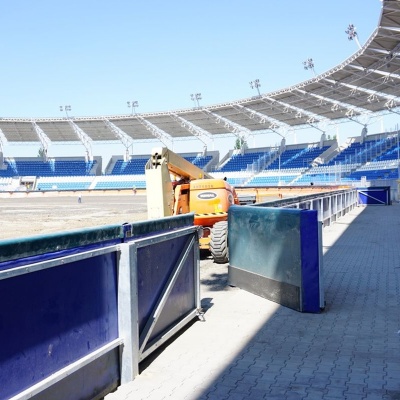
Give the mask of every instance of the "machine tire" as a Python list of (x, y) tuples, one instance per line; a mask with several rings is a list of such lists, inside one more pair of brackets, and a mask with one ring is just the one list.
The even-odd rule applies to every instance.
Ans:
[(211, 229), (210, 242), (210, 251), (215, 263), (221, 264), (229, 262), (228, 241), (228, 221), (222, 221), (214, 224), (213, 228)]

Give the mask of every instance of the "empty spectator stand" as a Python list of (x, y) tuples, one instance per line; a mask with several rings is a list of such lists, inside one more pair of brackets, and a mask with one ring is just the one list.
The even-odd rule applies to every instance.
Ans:
[[(132, 156), (128, 161), (124, 161), (123, 156), (113, 156), (106, 168), (105, 175), (143, 175), (145, 170), (145, 165), (150, 158), (150, 154), (146, 155)], [(219, 152), (215, 151), (211, 151), (206, 154), (192, 153), (180, 153), (180, 155), (195, 165), (207, 171), (210, 165), (218, 162)]]
[(9, 160), (4, 160), (2, 164), (1, 166), (0, 164), (0, 178), (11, 178), (17, 176), (18, 176), (18, 171), (16, 170), (15, 163), (13, 159)]
[[(230, 153), (228, 158), (221, 163), (221, 165), (214, 170), (217, 172), (223, 172), (242, 171), (246, 170), (255, 163), (262, 159), (267, 157), (269, 161), (270, 157), (271, 150), (270, 148), (267, 149), (247, 150), (243, 153), (239, 150), (235, 150)], [(268, 156), (265, 155), (268, 154)]]
[(243, 153), (241, 150), (232, 151), (213, 175), (217, 177), (222, 176), (226, 177), (228, 182), (235, 186), (268, 186), (289, 185), (300, 176), (303, 171), (309, 168), (318, 157), (331, 147), (332, 143), (322, 146), (318, 143), (307, 144), (286, 146), (285, 150), (280, 153), (280, 149), (276, 147), (247, 150)]
[(111, 190), (138, 189), (142, 189), (146, 187), (145, 177), (143, 173), (142, 175), (119, 175), (87, 176), (65, 177), (43, 177), (37, 179), (35, 189), (42, 191), (69, 191), (92, 190)]
[(144, 174), (145, 166), (149, 158), (149, 157), (145, 158), (133, 158), (128, 161), (121, 160), (121, 159), (117, 160), (112, 169), (110, 175), (133, 175), (135, 174), (140, 175)]
[(337, 155), (330, 159), (331, 160), (325, 164), (329, 166), (337, 164), (353, 164), (362, 165), (368, 162), (376, 159), (396, 147), (395, 137), (391, 136), (383, 137), (380, 135), (374, 135), (363, 141), (359, 138), (355, 137), (349, 139), (345, 145)]
[(267, 170), (290, 169), (307, 169), (313, 164), (314, 160), (331, 147), (327, 145), (320, 147), (319, 142), (318, 144), (314, 143), (314, 144), (305, 145), (287, 146), (285, 150), (266, 168)]
[(195, 156), (189, 156), (191, 155), (184, 156), (185, 159), (195, 165), (204, 170), (206, 170), (208, 165), (213, 158), (213, 156), (211, 155), (202, 155), (198, 154)]
[(353, 181), (356, 180), (360, 180), (365, 177), (365, 179), (369, 181), (374, 180), (398, 179), (399, 177), (397, 168), (387, 169), (361, 170), (355, 171), (350, 174), (341, 180), (349, 180)]
[(99, 166), (101, 170), (101, 158), (97, 157), (92, 161), (87, 161), (83, 158), (77, 157), (75, 158), (57, 158), (46, 160), (38, 158), (5, 158), (1, 167), (0, 165), (0, 177), (21, 177), (25, 176), (44, 177), (77, 176), (84, 176), (97, 175)]
[(146, 188), (146, 183), (145, 176), (142, 172), (142, 174), (132, 175), (105, 175), (100, 177), (96, 177), (92, 184), (91, 189), (96, 190), (109, 190), (132, 189), (142, 189)]
[(281, 171), (281, 173), (275, 171), (271, 172), (262, 172), (256, 176), (252, 177), (251, 179), (247, 181), (246, 186), (283, 186), (290, 185), (293, 180), (300, 175), (296, 174), (289, 174)]
[(92, 176), (69, 176), (67, 177), (42, 177), (37, 179), (35, 189), (42, 191), (70, 191), (85, 190), (89, 189), (93, 181), (94, 177)]

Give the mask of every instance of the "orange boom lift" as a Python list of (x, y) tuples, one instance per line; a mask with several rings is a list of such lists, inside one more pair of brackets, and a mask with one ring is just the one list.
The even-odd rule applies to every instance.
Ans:
[(227, 221), (229, 207), (233, 204), (240, 204), (234, 188), (223, 179), (216, 179), (182, 157), (168, 149), (162, 148), (154, 148), (145, 168), (147, 195), (148, 217), (152, 219), (194, 212), (194, 224), (203, 227), (203, 236), (200, 240), (200, 248), (210, 250), (215, 262), (224, 263), (228, 261)]

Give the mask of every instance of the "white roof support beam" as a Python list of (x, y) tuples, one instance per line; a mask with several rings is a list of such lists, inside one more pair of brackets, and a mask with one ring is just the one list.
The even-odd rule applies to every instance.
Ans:
[(41, 128), (38, 126), (34, 120), (32, 120), (32, 125), (41, 143), (46, 158), (47, 160), (47, 154), (48, 148), (51, 143), (51, 141)]
[[(332, 99), (306, 91), (301, 89), (295, 88), (294, 90), (301, 94), (305, 94), (316, 98), (321, 103), (328, 103), (332, 104), (331, 109), (333, 111), (337, 111), (341, 109), (347, 110), (345, 115), (349, 114), (354, 115), (355, 112), (362, 114), (368, 114), (369, 112), (368, 110), (360, 108), (355, 107), (347, 103), (345, 103)], [(329, 121), (330, 123), (333, 121)]]
[(149, 131), (157, 138), (166, 146), (172, 148), (173, 148), (173, 138), (164, 131), (158, 127), (142, 117), (141, 115), (136, 114), (134, 117)]
[(359, 86), (355, 86), (350, 84), (342, 83), (344, 84), (338, 83), (352, 90), (352, 92), (356, 93), (357, 91), (365, 93), (369, 95), (369, 97), (368, 101), (372, 101), (377, 100), (379, 97), (380, 99), (388, 101), (386, 100), (395, 99), (399, 97), (385, 94), (380, 92), (369, 89), (365, 89)]
[[(349, 68), (358, 69), (359, 71), (363, 71), (365, 77), (373, 73), (389, 76), (388, 75), (399, 78), (399, 75), (382, 70), (391, 63), (393, 59), (397, 58), (400, 53), (400, 43), (395, 48), (390, 51), (384, 51), (382, 55), (387, 55), (384, 57), (374, 56), (370, 53), (377, 53), (382, 54), (382, 50), (371, 46), (365, 56), (369, 57), (376, 61), (367, 67), (362, 67), (358, 65), (354, 62), (350, 63), (345, 67)], [(359, 75), (353, 74), (340, 82), (343, 83), (351, 83), (355, 80), (357, 80)]]
[(392, 112), (399, 113), (393, 110), (398, 107), (399, 107), (399, 103), (396, 103), (394, 99), (391, 99), (386, 102), (385, 106), (387, 109), (388, 110)]
[(215, 123), (220, 124), (222, 125), (240, 139), (247, 141), (248, 137), (253, 134), (252, 133), (249, 129), (242, 126), (226, 118), (212, 112), (207, 109), (202, 109), (201, 111), (213, 119)]
[(307, 118), (307, 124), (314, 128), (323, 132), (326, 131), (313, 124), (320, 124), (325, 126), (329, 124), (331, 120), (322, 117), (318, 115), (292, 105), (276, 100), (265, 95), (263, 95), (262, 100), (271, 105), (278, 104), (283, 107), (287, 110), (291, 109), (296, 113), (296, 117), (301, 118), (304, 114)]
[(353, 64), (348, 67), (350, 67), (364, 73), (365, 74), (369, 73), (373, 73), (384, 77), (386, 81), (392, 78), (400, 79), (400, 75), (380, 70), (372, 69), (374, 70), (369, 69), (367, 70), (364, 68)]
[(119, 138), (123, 145), (124, 145), (125, 149), (124, 161), (129, 161), (130, 156), (129, 153), (129, 147), (133, 146), (134, 142), (134, 140), (118, 127), (114, 124), (105, 118), (103, 120), (106, 126)]
[(3, 152), (4, 148), (4, 146), (8, 144), (8, 141), (1, 129), (0, 130), (0, 152)]
[(383, 30), (386, 30), (392, 32), (400, 32), (400, 28), (399, 27), (391, 26), (392, 27), (387, 26), (385, 27), (380, 28)]
[[(374, 53), (383, 55), (390, 56), (392, 53), (392, 51), (381, 49), (374, 47), (371, 46), (368, 50)], [(353, 66), (351, 63), (350, 66)]]
[[(338, 65), (325, 73), (321, 74), (314, 78), (310, 80), (301, 83), (296, 87), (302, 87), (314, 82), (317, 83), (321, 83), (326, 80), (328, 80), (332, 74), (345, 68), (354, 68), (356, 67), (357, 59), (359, 55), (368, 55), (363, 53), (367, 48), (369, 52), (377, 50), (377, 48), (373, 46), (373, 41), (375, 37), (377, 30), (371, 36), (361, 50), (357, 51), (354, 55), (341, 64)], [(368, 74), (372, 72), (377, 72), (383, 68), (392, 59), (383, 58), (381, 57), (378, 59), (366, 69), (362, 67), (357, 66), (357, 67), (362, 69), (364, 73)], [(358, 78), (358, 75), (354, 74), (345, 79), (341, 80), (340, 83), (351, 83)], [(394, 58), (400, 50), (400, 43), (396, 47), (389, 52), (384, 53)], [(329, 80), (332, 82), (336, 82), (337, 81)], [(288, 89), (284, 89), (284, 91), (288, 91)]]
[(170, 115), (172, 119), (181, 124), (181, 126), (188, 130), (189, 132), (195, 136), (201, 141), (203, 142), (206, 147), (207, 147), (209, 143), (213, 143), (213, 138), (211, 134), (205, 130), (199, 127), (191, 122), (172, 112), (171, 111)]
[(92, 139), (77, 125), (70, 119), (68, 117), (67, 121), (84, 146), (86, 150), (86, 157), (87, 161), (93, 161), (92, 144)]
[(394, 12), (398, 11), (398, 8), (392, 5), (392, 3), (388, 1), (383, 1), (383, 3), (382, 8), (386, 11), (394, 11)]
[(260, 113), (256, 111), (243, 106), (244, 105), (238, 104), (232, 104), (233, 107), (247, 116), (251, 119), (256, 120), (261, 124), (266, 125), (268, 125), (268, 121), (270, 123), (267, 129), (274, 130), (278, 128), (284, 130), (289, 130), (290, 126), (286, 124), (282, 124), (281, 122), (270, 117), (264, 114)]
[[(362, 116), (367, 116), (371, 114), (371, 111), (367, 109), (360, 107), (354, 106), (346, 103), (340, 102), (337, 101), (332, 107), (332, 111), (336, 111), (339, 110), (341, 106), (348, 111), (346, 111), (346, 116), (350, 118), (351, 116), (352, 118), (355, 114), (359, 114)], [(358, 87), (329, 79), (324, 79), (325, 83), (324, 86), (333, 89), (338, 86), (343, 86), (348, 88), (352, 90), (353, 93), (355, 93), (354, 89)]]

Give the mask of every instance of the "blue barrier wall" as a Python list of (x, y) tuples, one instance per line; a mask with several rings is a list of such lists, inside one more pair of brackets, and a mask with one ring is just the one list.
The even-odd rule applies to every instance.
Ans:
[[(164, 241), (154, 245), (149, 245), (138, 249), (138, 290), (139, 312), (139, 333), (143, 332), (146, 324), (153, 315), (155, 307), (166, 286), (181, 253), (181, 251), (188, 237), (183, 236), (173, 240)], [(195, 287), (194, 274), (193, 268), (188, 267), (192, 263), (187, 260), (180, 273), (168, 299), (149, 339), (149, 344), (163, 332), (173, 322), (178, 320), (195, 307), (193, 292)], [(193, 255), (189, 258), (193, 260)], [(152, 268), (147, 267), (151, 264)]]
[[(13, 396), (38, 399), (87, 399), (100, 398), (118, 386), (121, 379), (121, 345), (126, 338), (120, 337), (121, 292), (119, 278), (121, 246), (136, 246), (136, 261), (127, 263), (136, 267), (130, 272), (139, 285), (124, 299), (125, 303), (137, 302), (140, 306), (132, 323), (137, 325), (138, 315), (151, 319), (159, 297), (163, 298), (163, 311), (150, 337), (145, 337), (150, 346), (158, 337), (171, 335), (189, 319), (197, 315), (195, 307), (199, 307), (198, 290), (199, 283), (194, 266), (198, 261), (197, 228), (193, 227), (193, 214), (181, 216), (121, 225), (113, 225), (52, 234), (0, 241), (0, 400), (7, 399)], [(139, 363), (138, 349), (133, 350), (135, 358), (131, 363)], [(144, 298), (139, 302), (135, 297), (139, 293)]]
[(311, 210), (272, 208), (249, 206), (244, 207), (232, 206), (229, 211), (228, 236), (230, 253), (229, 278), (229, 284), (236, 286), (296, 310), (304, 312), (320, 312), (319, 241), (317, 211)]
[[(0, 344), (0, 382), (8, 382), (0, 386), (0, 398), (4, 399), (17, 394), (70, 364), (87, 355), (118, 337), (116, 253), (109, 253), (95, 257), (37, 270), (33, 273), (16, 275), (7, 279), (0, 280)], [(103, 382), (104, 374), (99, 374), (97, 387), (100, 393), (113, 382), (118, 383), (118, 371), (112, 367), (115, 374), (110, 382)], [(102, 365), (107, 377), (110, 372), (107, 365)], [(87, 388), (83, 384), (82, 393), (86, 390), (93, 391), (92, 387)]]
[(358, 203), (362, 205), (391, 205), (390, 185), (385, 187), (378, 187), (358, 188)]

